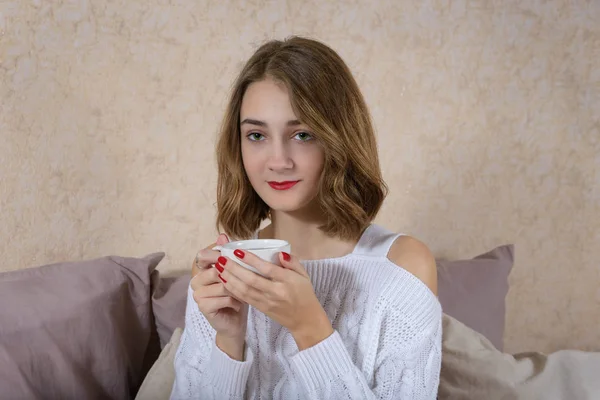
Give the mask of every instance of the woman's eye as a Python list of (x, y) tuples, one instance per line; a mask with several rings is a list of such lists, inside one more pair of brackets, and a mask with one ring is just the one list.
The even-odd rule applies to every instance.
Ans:
[(308, 141), (313, 139), (313, 138), (309, 133), (305, 132), (298, 132), (294, 137), (301, 141)]
[(252, 141), (259, 141), (264, 140), (264, 136), (260, 133), (256, 132), (253, 132), (247, 135), (247, 137)]

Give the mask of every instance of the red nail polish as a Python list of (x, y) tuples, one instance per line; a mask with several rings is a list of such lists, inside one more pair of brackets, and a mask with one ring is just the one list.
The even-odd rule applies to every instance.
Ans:
[(237, 248), (234, 252), (234, 255), (239, 258), (242, 259), (244, 258), (245, 254), (242, 250), (238, 249)]
[(221, 280), (223, 283), (227, 283), (227, 282), (220, 274), (218, 275)]
[(227, 261), (227, 259), (225, 257), (221, 256), (219, 258), (218, 256), (218, 261), (222, 266), (226, 265)]
[(286, 252), (282, 252), (283, 258), (286, 261), (290, 261), (291, 259), (291, 255)]
[(220, 273), (221, 273), (225, 270), (224, 269), (218, 262), (217, 264), (216, 262), (215, 267), (219, 272)]

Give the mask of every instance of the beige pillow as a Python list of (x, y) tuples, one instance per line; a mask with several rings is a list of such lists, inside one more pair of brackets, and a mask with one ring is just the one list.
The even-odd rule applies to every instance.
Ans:
[(175, 377), (174, 366), (174, 358), (179, 345), (182, 333), (182, 328), (176, 328), (170, 340), (165, 346), (158, 358), (146, 376), (135, 398), (137, 400), (168, 400), (172, 389)]
[(514, 355), (503, 353), (495, 348), (492, 343), (483, 336), (451, 317), (443, 315), (443, 334), (442, 367), (438, 399), (478, 400), (483, 399), (495, 400), (500, 399), (547, 400), (562, 399), (575, 400), (600, 399), (600, 353), (565, 350), (548, 355), (533, 352)]

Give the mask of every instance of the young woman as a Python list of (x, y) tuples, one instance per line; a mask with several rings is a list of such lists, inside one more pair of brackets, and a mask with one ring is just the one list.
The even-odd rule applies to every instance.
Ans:
[[(218, 165), (217, 226), (236, 239), (269, 238), (288, 240), (294, 254), (280, 253), (281, 267), (261, 260), (249, 252), (237, 251), (234, 260), (223, 257), (209, 246), (199, 252), (193, 265), (193, 275), (188, 293), (185, 330), (175, 360), (175, 378), (172, 399), (436, 399), (441, 361), (441, 307), (436, 297), (437, 283), (435, 261), (427, 247), (415, 238), (393, 233), (371, 222), (379, 210), (387, 190), (381, 176), (373, 128), (365, 102), (349, 69), (334, 51), (318, 41), (296, 37), (266, 43), (250, 58), (236, 81), (225, 115), (217, 149)], [(267, 277), (253, 273), (235, 262), (242, 259)], [(229, 237), (222, 233), (215, 243), (224, 244)], [(270, 224), (259, 231), (260, 224), (268, 218)]]

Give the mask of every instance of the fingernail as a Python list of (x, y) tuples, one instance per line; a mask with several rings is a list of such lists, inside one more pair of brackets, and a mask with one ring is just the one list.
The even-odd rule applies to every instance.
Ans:
[(242, 259), (244, 258), (245, 254), (242, 250), (238, 249), (237, 248), (234, 252), (234, 255), (239, 258)]
[(224, 270), (224, 269), (218, 262), (216, 265), (215, 263), (215, 268), (220, 272), (218, 273), (222, 273)]
[(227, 283), (227, 281), (219, 274), (218, 276), (223, 283)]
[(290, 261), (291, 259), (291, 255), (286, 252), (281, 252), (284, 260), (286, 261)]
[(226, 265), (227, 261), (227, 259), (225, 257), (221, 256), (219, 258), (218, 256), (218, 261), (222, 266)]

